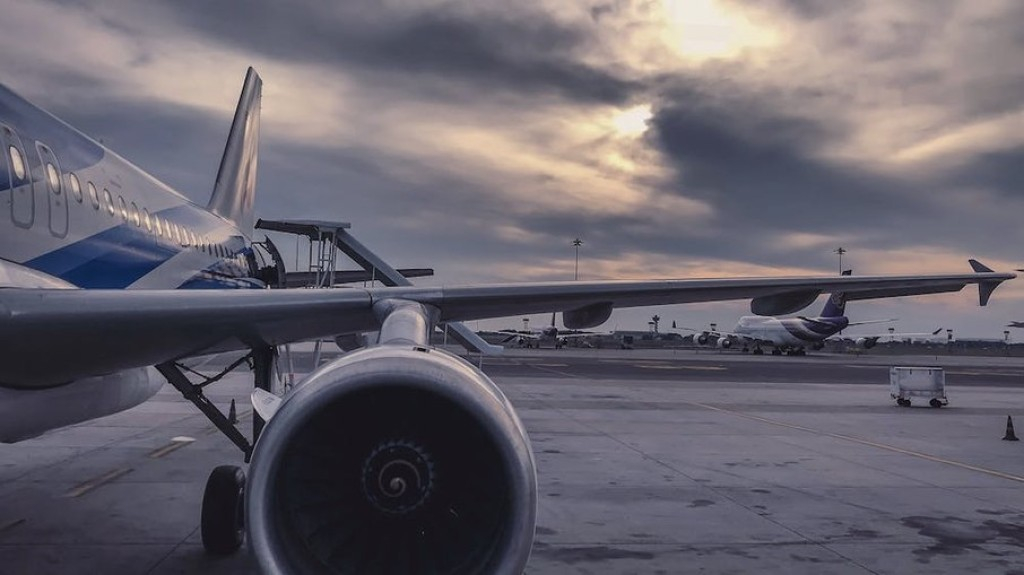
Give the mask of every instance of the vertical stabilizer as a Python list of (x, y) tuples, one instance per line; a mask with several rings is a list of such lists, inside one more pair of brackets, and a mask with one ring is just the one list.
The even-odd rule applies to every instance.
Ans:
[[(846, 298), (844, 293), (840, 292), (832, 293), (826, 302), (820, 317), (841, 317), (845, 315), (845, 310)], [(843, 276), (850, 276), (853, 270), (845, 270), (841, 272)]]
[(249, 68), (245, 80), (218, 173), (212, 196), (208, 206), (210, 211), (231, 221), (246, 235), (251, 237), (254, 224), (254, 200), (257, 168), (261, 93), (262, 81), (253, 68)]

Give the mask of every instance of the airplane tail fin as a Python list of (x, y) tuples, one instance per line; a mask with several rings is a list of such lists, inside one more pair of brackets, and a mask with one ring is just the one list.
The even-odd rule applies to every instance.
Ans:
[(251, 237), (254, 227), (254, 203), (258, 149), (262, 80), (253, 68), (249, 68), (245, 80), (224, 152), (208, 209), (234, 223), (243, 233)]
[[(841, 317), (845, 315), (846, 298), (844, 293), (840, 292), (832, 293), (826, 303), (821, 313), (821, 317)], [(852, 270), (843, 270), (841, 275), (848, 276), (852, 274)]]

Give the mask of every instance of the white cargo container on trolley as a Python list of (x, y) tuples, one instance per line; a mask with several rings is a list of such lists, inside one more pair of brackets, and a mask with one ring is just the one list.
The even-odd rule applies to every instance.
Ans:
[(911, 398), (922, 398), (927, 399), (930, 406), (937, 408), (948, 405), (948, 400), (945, 394), (944, 383), (944, 370), (940, 367), (902, 367), (892, 366), (890, 370), (890, 387), (891, 397), (895, 399), (898, 405), (908, 408), (911, 404)]

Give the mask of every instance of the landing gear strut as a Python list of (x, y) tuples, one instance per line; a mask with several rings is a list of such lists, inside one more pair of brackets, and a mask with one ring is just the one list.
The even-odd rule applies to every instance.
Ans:
[[(254, 375), (254, 387), (273, 392), (272, 386), (273, 368), (276, 351), (274, 347), (257, 348), (231, 364), (217, 375), (209, 377), (177, 362), (167, 362), (156, 366), (158, 371), (187, 399), (197, 406), (218, 429), (243, 452), (245, 461), (249, 463), (253, 448), (265, 423), (256, 412), (252, 412), (253, 426), (251, 443), (227, 416), (204, 395), (203, 391), (205, 387), (219, 380), (246, 362), (252, 367)], [(237, 551), (244, 540), (244, 492), (246, 480), (244, 471), (239, 466), (226, 465), (216, 467), (208, 478), (204, 494), (201, 513), (201, 532), (204, 548), (209, 554), (224, 555)], [(198, 384), (193, 384), (185, 372), (199, 376), (203, 381)]]

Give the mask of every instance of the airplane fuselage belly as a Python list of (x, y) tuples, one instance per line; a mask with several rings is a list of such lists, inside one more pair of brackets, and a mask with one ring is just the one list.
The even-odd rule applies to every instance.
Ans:
[(116, 413), (139, 405), (157, 393), (165, 381), (154, 368), (138, 368), (101, 376), (82, 379), (57, 387), (35, 390), (0, 388), (0, 442), (11, 443), (33, 437), (49, 430)]

